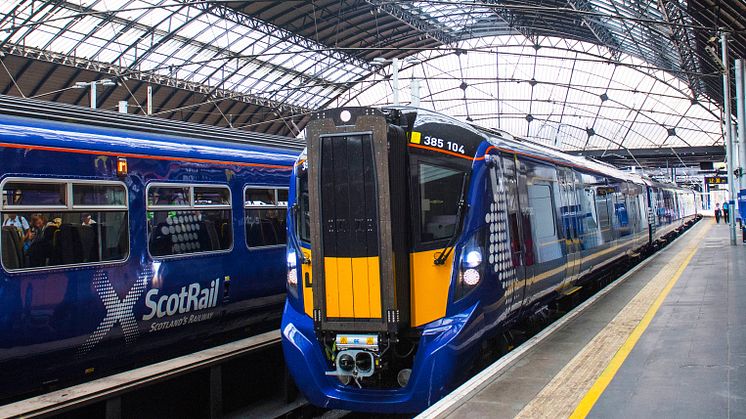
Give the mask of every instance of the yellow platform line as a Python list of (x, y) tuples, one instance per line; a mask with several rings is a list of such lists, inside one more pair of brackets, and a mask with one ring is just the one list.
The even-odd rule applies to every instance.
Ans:
[(522, 418), (551, 417), (585, 417), (616, 373), (656, 313), (658, 309), (695, 254), (699, 243), (712, 226), (710, 222), (696, 233), (695, 237), (690, 237), (684, 249), (671, 256), (669, 261), (627, 304), (580, 352), (574, 356), (517, 416)]

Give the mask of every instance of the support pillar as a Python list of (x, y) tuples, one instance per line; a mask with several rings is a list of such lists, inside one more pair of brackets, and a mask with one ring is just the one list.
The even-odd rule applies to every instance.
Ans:
[[(739, 170), (740, 189), (739, 194), (739, 209), (741, 214), (742, 226), (746, 223), (746, 126), (746, 60), (738, 58), (735, 62), (736, 92), (737, 120), (739, 151), (739, 161), (740, 165)], [(746, 230), (743, 230), (742, 236), (746, 239)]]
[(93, 109), (97, 109), (97, 84), (94, 80), (90, 84), (90, 108)]
[(721, 32), (722, 62), (724, 66), (723, 81), (724, 114), (725, 122), (726, 150), (728, 187), (730, 195), (728, 203), (729, 219), (730, 241), (730, 245), (736, 245), (735, 203), (734, 166), (732, 127), (731, 118), (732, 120), (730, 86), (730, 72), (728, 54), (728, 47), (727, 32)]
[(147, 86), (147, 115), (152, 115), (153, 113), (153, 89), (151, 85)]

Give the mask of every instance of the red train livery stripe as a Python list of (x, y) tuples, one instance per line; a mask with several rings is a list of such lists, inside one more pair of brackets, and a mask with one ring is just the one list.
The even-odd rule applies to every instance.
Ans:
[(11, 143), (0, 143), (0, 147), (48, 151), (70, 153), (94, 155), (104, 155), (117, 157), (141, 158), (146, 159), (200, 163), (208, 163), (228, 165), (233, 165), (249, 167), (256, 167), (285, 170), (291, 170), (292, 166), (257, 163), (238, 162), (207, 159), (202, 159), (183, 157), (162, 156), (132, 153), (117, 153), (105, 151), (88, 150), (58, 147), (31, 145), (26, 145)]

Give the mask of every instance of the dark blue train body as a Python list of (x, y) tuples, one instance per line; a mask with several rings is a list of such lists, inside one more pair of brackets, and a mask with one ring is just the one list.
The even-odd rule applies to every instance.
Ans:
[[(0, 274), (0, 397), (5, 398), (40, 387), (42, 383), (64, 382), (160, 358), (229, 331), (264, 330), (277, 325), (285, 292), (284, 223), (288, 178), (299, 147), (289, 138), (246, 134), (197, 126), (158, 125), (158, 120), (68, 108), (48, 109), (48, 119), (34, 119), (8, 115), (0, 115), (0, 188), (2, 192), (2, 270)], [(14, 104), (8, 112), (23, 115)], [(65, 122), (90, 120), (92, 125)], [(31, 102), (31, 106), (44, 108), (44, 104)]]
[(483, 349), (497, 345), (499, 338), (516, 322), (543, 313), (549, 305), (576, 292), (606, 272), (609, 266), (651, 251), (696, 218), (696, 196), (692, 191), (651, 181), (590, 160), (575, 157), (514, 138), (505, 133), (482, 129), (421, 109), (386, 109), (354, 108), (319, 112), (307, 128), (308, 149), (295, 166), (290, 192), (288, 224), (288, 297), (282, 320), (283, 347), (288, 367), (302, 392), (315, 405), (356, 411), (408, 413), (420, 411), (445, 395), (467, 377)]

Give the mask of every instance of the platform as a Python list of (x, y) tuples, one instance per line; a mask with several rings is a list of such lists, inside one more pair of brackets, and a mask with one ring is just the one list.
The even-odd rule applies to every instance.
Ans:
[(746, 417), (746, 248), (742, 245), (730, 247), (727, 225), (716, 225), (712, 218), (705, 218), (673, 243), (650, 258), (542, 332), (504, 357), (423, 413), (420, 417), (520, 417), (524, 418), (547, 417), (657, 417), (661, 418)]

